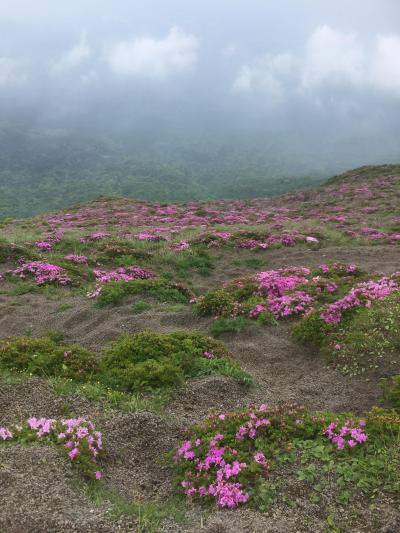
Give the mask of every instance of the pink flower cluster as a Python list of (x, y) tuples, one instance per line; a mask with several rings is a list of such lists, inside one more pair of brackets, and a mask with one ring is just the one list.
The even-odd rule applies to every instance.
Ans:
[(62, 431), (58, 434), (58, 438), (60, 441), (64, 441), (64, 447), (68, 450), (68, 455), (71, 460), (73, 460), (80, 454), (83, 447), (88, 450), (94, 462), (102, 448), (102, 433), (95, 430), (95, 425), (90, 421), (81, 417), (79, 418), (74, 418), (61, 421), (63, 427)]
[(314, 298), (305, 292), (303, 291), (295, 291), (289, 295), (285, 295), (271, 298), (266, 307), (266, 310), (271, 311), (276, 318), (285, 318), (293, 315), (310, 311), (314, 302)]
[(363, 428), (365, 425), (365, 420), (360, 420), (358, 425), (355, 426), (353, 421), (347, 421), (346, 424), (339, 429), (336, 423), (332, 422), (330, 423), (324, 432), (324, 435), (336, 445), (338, 449), (344, 449), (346, 446), (352, 448), (367, 441), (368, 437)]
[(186, 240), (181, 240), (180, 242), (175, 244), (171, 245), (171, 249), (179, 252), (187, 250), (190, 248), (190, 245), (188, 241)]
[(78, 263), (82, 264), (87, 263), (88, 259), (86, 256), (80, 255), (71, 254), (64, 256), (64, 259), (71, 262)]
[(57, 229), (52, 232), (48, 233), (44, 240), (39, 241), (35, 242), (35, 246), (41, 250), (44, 251), (50, 251), (53, 247), (53, 245), (59, 242), (62, 238), (64, 233), (64, 229)]
[(9, 429), (5, 427), (0, 427), (0, 437), (3, 441), (5, 440), (12, 439), (13, 437), (13, 435)]
[(158, 234), (147, 232), (140, 232), (142, 233), (135, 234), (134, 237), (139, 240), (155, 241), (159, 240), (163, 240), (167, 239), (163, 236)]
[(254, 239), (248, 239), (242, 240), (239, 244), (239, 248), (253, 249), (258, 248), (267, 249), (270, 245), (274, 245), (292, 246), (296, 244), (297, 235), (291, 235), (286, 233), (271, 235), (260, 240)]
[(47, 419), (43, 417), (39, 419), (32, 417), (27, 420), (28, 427), (33, 430), (37, 430), (36, 435), (39, 438), (46, 434), (49, 434), (54, 428), (56, 423), (56, 419)]
[(35, 246), (40, 249), (46, 251), (48, 251), (52, 249), (52, 244), (46, 241), (37, 241), (36, 243), (35, 241)]
[(258, 429), (263, 427), (267, 427), (271, 425), (271, 421), (267, 418), (258, 418), (256, 414), (252, 412), (249, 416), (249, 420), (246, 425), (241, 425), (238, 430), (236, 434), (236, 440), (242, 440), (247, 437), (253, 440), (257, 437), (257, 433)]
[[(47, 436), (51, 441), (62, 444), (67, 453), (70, 460), (73, 461), (80, 455), (89, 456), (91, 462), (95, 463), (99, 454), (102, 449), (102, 433), (96, 430), (93, 422), (82, 417), (69, 419), (59, 421), (44, 417), (40, 418), (32, 417), (26, 421), (26, 426), (20, 425), (15, 425), (12, 432), (7, 427), (0, 427), (0, 437), (4, 440), (18, 439), (23, 433), (28, 431), (28, 434), (33, 434), (35, 438), (41, 439)], [(103, 473), (97, 469), (94, 473), (95, 479), (100, 479)]]
[[(201, 445), (201, 440), (197, 439), (194, 444), (190, 441), (185, 441), (177, 448), (178, 454), (175, 458), (175, 461), (182, 459), (186, 461), (193, 461), (196, 465), (197, 472), (196, 477), (196, 487), (194, 482), (189, 480), (185, 480), (181, 483), (187, 496), (191, 496), (195, 494), (199, 496), (213, 496), (220, 507), (234, 508), (240, 504), (248, 501), (249, 495), (242, 488), (240, 483), (229, 481), (232, 477), (239, 475), (241, 471), (247, 467), (247, 463), (242, 463), (236, 460), (231, 463), (227, 462), (224, 457), (227, 452), (233, 455), (237, 455), (237, 450), (228, 447), (220, 446), (219, 443), (223, 438), (223, 434), (216, 434), (212, 440), (208, 443), (208, 450), (203, 461), (196, 456), (196, 449)], [(206, 484), (201, 484), (202, 475), (209, 473), (215, 480)]]
[(310, 274), (310, 269), (303, 267), (289, 267), (287, 268), (267, 271), (256, 274), (255, 278), (259, 283), (259, 290), (269, 298), (283, 296), (286, 290), (294, 289), (297, 286), (308, 282), (306, 276)]
[(367, 307), (370, 307), (373, 300), (384, 298), (392, 293), (400, 290), (398, 283), (393, 278), (383, 277), (378, 280), (371, 280), (366, 282), (360, 283), (353, 287), (347, 295), (331, 304), (330, 304), (321, 312), (320, 316), (325, 322), (333, 324), (341, 321), (343, 312), (348, 309), (363, 305)]
[(32, 274), (34, 277), (37, 285), (42, 285), (48, 283), (56, 283), (62, 285), (66, 285), (71, 283), (71, 279), (65, 274), (65, 270), (61, 267), (56, 265), (39, 261), (33, 261), (29, 262), (22, 262), (18, 268), (12, 271), (12, 274), (24, 279), (27, 274)]
[[(262, 451), (255, 451), (248, 464), (238, 459), (240, 454), (233, 446), (224, 445), (224, 434), (217, 433), (203, 441), (199, 438), (185, 441), (178, 447), (174, 462), (185, 461), (185, 471), (187, 462), (188, 469), (181, 484), (187, 496), (197, 495), (201, 497), (210, 496), (215, 498), (219, 507), (234, 508), (240, 504), (245, 503), (249, 500), (249, 495), (235, 478), (243, 473), (251, 476), (255, 471), (262, 471), (264, 476), (270, 465)], [(269, 408), (263, 403), (258, 409), (248, 412), (248, 421), (237, 429), (236, 440), (242, 441), (246, 438), (251, 439), (249, 445), (253, 447), (258, 431), (271, 425), (271, 421), (265, 417), (265, 412)], [(221, 413), (217, 418), (223, 422), (227, 415)]]
[(257, 305), (250, 313), (250, 317), (255, 317), (264, 311), (271, 311), (277, 319), (290, 316), (294, 314), (303, 313), (309, 310), (314, 302), (314, 298), (303, 291), (296, 291), (286, 294), (287, 291), (291, 291), (298, 286), (308, 283), (306, 276), (310, 274), (310, 269), (303, 267), (287, 267), (289, 268), (261, 272), (256, 275), (256, 279), (259, 283), (258, 287), (262, 294), (266, 295), (267, 299), (266, 303)]
[(105, 238), (110, 236), (110, 234), (105, 232), (99, 231), (97, 232), (95, 232), (90, 235), (84, 236), (80, 238), (80, 242), (85, 243), (94, 241)]
[(106, 271), (95, 269), (93, 271), (97, 281), (101, 283), (107, 283), (111, 281), (131, 281), (137, 279), (149, 279), (154, 277), (154, 274), (138, 266), (131, 266), (126, 268), (120, 267), (113, 271)]

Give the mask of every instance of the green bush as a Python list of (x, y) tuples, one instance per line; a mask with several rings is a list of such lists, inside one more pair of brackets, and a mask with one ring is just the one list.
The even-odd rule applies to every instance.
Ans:
[(304, 344), (309, 343), (314, 345), (320, 347), (326, 339), (328, 334), (333, 330), (335, 326), (328, 324), (320, 318), (320, 311), (315, 311), (305, 316), (299, 321), (292, 326), (292, 333), (295, 340)]
[(60, 376), (80, 381), (90, 379), (90, 377), (98, 371), (98, 360), (96, 355), (82, 347), (74, 345), (60, 345), (48, 338), (15, 337), (0, 341), (0, 367), (9, 370), (29, 373), (33, 375), (46, 376)]
[(384, 398), (389, 405), (391, 407), (396, 410), (400, 412), (400, 375), (397, 375), (390, 378), (383, 380), (382, 385)]
[(132, 310), (134, 314), (139, 314), (144, 312), (150, 310), (152, 306), (148, 303), (143, 301), (138, 301), (132, 305)]
[(333, 365), (344, 373), (355, 374), (371, 369), (377, 369), (388, 366), (394, 359), (393, 354), (400, 351), (400, 293), (395, 293), (381, 300), (375, 300), (370, 307), (359, 307), (344, 315), (339, 324), (328, 324), (320, 318), (320, 312), (316, 311), (304, 317), (292, 326), (292, 332), (295, 339), (303, 343), (309, 343), (319, 347), (323, 356)]
[(183, 304), (188, 302), (187, 295), (183, 294), (179, 289), (172, 287), (154, 286), (148, 290), (148, 295), (154, 298), (158, 301), (162, 303), (181, 303)]
[(216, 319), (211, 325), (209, 329), (210, 333), (214, 336), (219, 336), (226, 333), (239, 333), (243, 331), (247, 327), (253, 323), (250, 320), (240, 316), (235, 318), (229, 318), (221, 317)]
[(0, 263), (4, 262), (9, 260), (14, 261), (21, 258), (34, 260), (38, 258), (39, 254), (35, 252), (32, 248), (25, 246), (18, 245), (4, 240), (0, 240)]
[(186, 278), (191, 271), (194, 271), (203, 276), (209, 276), (214, 266), (209, 255), (205, 250), (197, 249), (196, 251), (193, 250), (188, 253), (171, 253), (160, 257), (160, 259), (163, 263), (172, 267), (181, 278)]
[(226, 358), (230, 355), (222, 343), (209, 338), (199, 333), (177, 332), (166, 334), (162, 334), (151, 331), (146, 331), (135, 334), (122, 336), (111, 345), (105, 352), (101, 362), (101, 379), (117, 390), (129, 391), (167, 387), (173, 387), (181, 383), (186, 379), (198, 375), (200, 371), (196, 361), (203, 357), (204, 352), (212, 352), (215, 358)]
[(181, 285), (172, 283), (166, 280), (146, 280), (139, 279), (130, 281), (116, 281), (105, 284), (96, 301), (96, 305), (100, 307), (108, 305), (119, 305), (127, 296), (132, 295), (146, 294), (160, 301), (179, 303), (187, 302), (190, 295), (189, 291)]
[(235, 302), (234, 298), (230, 293), (223, 289), (217, 289), (209, 291), (198, 299), (194, 309), (199, 315), (204, 316), (210, 315), (215, 316), (230, 316), (234, 312), (235, 306)]
[[(176, 482), (180, 490), (193, 500), (224, 506), (217, 491), (209, 491), (210, 485), (214, 488), (219, 480), (224, 479), (225, 464), (229, 467), (229, 483), (237, 483), (236, 488), (246, 494), (250, 506), (264, 512), (278, 499), (278, 507), (294, 493), (297, 499), (299, 494), (315, 503), (323, 498), (328, 508), (340, 508), (349, 501), (360, 502), (360, 497), (373, 500), (383, 497), (396, 497), (400, 488), (399, 479), (400, 465), (398, 452), (400, 417), (392, 411), (374, 410), (364, 415), (361, 420), (348, 413), (311, 412), (301, 406), (293, 403), (277, 407), (252, 405), (245, 409), (232, 412), (216, 412), (188, 430), (182, 443), (170, 453), (177, 476)], [(326, 430), (333, 422), (337, 432), (346, 426), (363, 428), (367, 441), (344, 445), (342, 449), (329, 439)], [(215, 452), (223, 461), (219, 462), (212, 460)], [(199, 466), (206, 463), (208, 467), (199, 473)], [(237, 471), (233, 473), (230, 467), (236, 462)]]

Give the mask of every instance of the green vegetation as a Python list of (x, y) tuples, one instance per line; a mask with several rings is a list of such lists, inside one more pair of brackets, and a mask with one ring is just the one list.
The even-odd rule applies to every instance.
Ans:
[(227, 142), (216, 139), (212, 140), (194, 139), (175, 141), (168, 138), (168, 142), (144, 146), (142, 142), (124, 140), (120, 142), (102, 137), (93, 138), (76, 131), (62, 130), (30, 130), (0, 125), (0, 141), (2, 148), (0, 156), (0, 218), (27, 216), (72, 205), (102, 196), (130, 196), (141, 200), (160, 201), (183, 201), (225, 198), (245, 198), (280, 194), (319, 183), (330, 175), (329, 168), (337, 168), (336, 162), (327, 165), (311, 154), (303, 157), (303, 164), (299, 163), (298, 137), (291, 140), (294, 146), (290, 155), (286, 138), (284, 155), (273, 137), (269, 142), (269, 146), (254, 140), (246, 146), (243, 140)]
[(345, 373), (356, 374), (367, 370), (384, 368), (387, 373), (389, 367), (396, 363), (397, 355), (400, 351), (400, 293), (395, 293), (379, 301), (375, 301), (371, 307), (359, 307), (345, 316), (339, 324), (328, 324), (320, 318), (320, 313), (316, 311), (303, 318), (293, 326), (292, 330), (295, 339), (304, 343), (310, 343), (320, 348), (322, 355), (333, 365)]
[(252, 324), (252, 321), (241, 316), (234, 318), (229, 318), (221, 317), (216, 319), (211, 325), (209, 329), (211, 335), (217, 337), (226, 333), (240, 333)]
[(172, 283), (162, 279), (154, 280), (143, 280), (139, 279), (131, 281), (120, 281), (110, 282), (104, 285), (101, 292), (96, 301), (96, 305), (100, 307), (108, 305), (119, 305), (127, 296), (134, 295), (147, 295), (160, 302), (175, 303), (187, 303), (190, 294), (188, 290), (181, 285)]
[[(136, 334), (123, 336), (113, 343), (110, 348), (105, 350), (101, 363), (101, 372), (105, 383), (114, 389), (128, 392), (138, 390), (149, 390), (174, 387), (182, 383), (187, 379), (215, 372), (230, 375), (239, 372), (240, 368), (231, 358), (223, 344), (198, 333), (177, 332), (169, 334), (161, 334), (150, 331), (146, 331)], [(224, 364), (216, 363), (214, 359), (224, 358)]]
[(94, 354), (79, 346), (75, 345), (61, 345), (49, 338), (15, 337), (0, 341), (0, 368), (12, 371), (23, 372), (33, 375), (48, 377), (53, 376), (59, 376), (73, 379), (77, 381), (86, 381), (90, 380), (92, 376), (98, 372), (98, 359)]
[(384, 399), (388, 405), (399, 412), (400, 412), (400, 375), (394, 375), (394, 376), (382, 380), (381, 384), (383, 391), (383, 395)]
[[(255, 509), (265, 512), (276, 502), (281, 505), (298, 496), (299, 491), (313, 503), (323, 502), (327, 512), (326, 503), (341, 505), (356, 501), (361, 495), (372, 503), (378, 494), (395, 495), (400, 492), (400, 459), (399, 455), (400, 433), (400, 418), (397, 413), (376, 408), (359, 420), (350, 414), (313, 413), (295, 404), (277, 407), (251, 407), (246, 410), (214, 415), (190, 429), (185, 440), (174, 454), (174, 464), (177, 471), (177, 482), (183, 486), (187, 495), (205, 502), (216, 502), (221, 507), (233, 507), (246, 502)], [(223, 492), (207, 492), (210, 485), (222, 479)], [(198, 464), (204, 465), (200, 476), (196, 476)], [(221, 464), (212, 459), (216, 456), (222, 457), (225, 461)], [(236, 463), (236, 472), (231, 470)], [(225, 471), (228, 475), (225, 481)], [(235, 489), (233, 483), (238, 483)]]
[(223, 289), (215, 289), (209, 291), (198, 300), (195, 306), (195, 310), (199, 315), (204, 316), (210, 315), (217, 316), (230, 316), (234, 311), (234, 307), (235, 301), (233, 296)]

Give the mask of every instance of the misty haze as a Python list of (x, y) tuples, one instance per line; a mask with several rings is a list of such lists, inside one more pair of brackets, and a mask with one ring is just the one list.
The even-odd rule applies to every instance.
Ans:
[(400, 40), (398, 29), (400, 7), (396, 1), (341, 1), (330, 5), (315, 1), (251, 1), (190, 2), (178, 1), (58, 2), (32, 1), (1, 2), (0, 15), (0, 209), (3, 216), (25, 216), (104, 195), (127, 195), (134, 198), (167, 201), (222, 198), (246, 198), (274, 194), (317, 183), (340, 171), (367, 164), (396, 162), (399, 158)]
[(400, 529), (400, 0), (0, 0), (0, 533), (398, 533)]

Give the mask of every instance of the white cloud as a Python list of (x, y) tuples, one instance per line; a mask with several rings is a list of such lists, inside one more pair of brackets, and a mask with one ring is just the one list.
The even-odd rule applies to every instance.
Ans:
[(19, 84), (25, 82), (27, 79), (27, 75), (23, 72), (21, 63), (14, 59), (6, 57), (0, 57), (0, 87)]
[(61, 56), (59, 60), (53, 63), (51, 69), (53, 73), (61, 73), (75, 68), (81, 65), (91, 57), (92, 53), (91, 49), (87, 42), (87, 38), (86, 33), (82, 33), (79, 43), (74, 46), (63, 55)]
[(261, 59), (256, 59), (253, 63), (242, 65), (231, 87), (236, 92), (258, 92), (263, 94), (266, 99), (276, 103), (282, 102), (285, 96), (291, 91), (298, 95), (309, 96), (312, 101), (323, 102), (326, 97), (331, 98), (323, 92), (325, 88), (334, 87), (352, 88), (357, 91), (361, 90), (372, 91), (384, 91), (400, 97), (400, 35), (378, 35), (372, 45), (368, 46), (360, 41), (356, 34), (337, 31), (325, 25), (317, 28), (306, 42), (302, 50), (296, 54), (292, 53), (279, 54)]
[(164, 39), (156, 39), (148, 37), (137, 38), (129, 41), (123, 41), (116, 44), (108, 51), (107, 58), (109, 65), (115, 73), (121, 75), (154, 79), (166, 79), (170, 74), (183, 71), (193, 66), (197, 58), (198, 41), (196, 37), (190, 34), (187, 34), (177, 27), (173, 27)]
[(259, 91), (265, 93), (271, 103), (275, 104), (279, 102), (283, 99), (285, 88), (296, 67), (294, 58), (290, 52), (273, 56), (268, 56), (258, 61), (251, 65), (243, 65), (240, 70), (237, 77), (234, 81), (232, 88), (235, 92), (242, 92)]
[(365, 64), (365, 58), (363, 49), (358, 42), (355, 34), (336, 31), (326, 25), (317, 28), (306, 43), (302, 69), (301, 84), (303, 88), (311, 88), (322, 84), (343, 83), (357, 84), (363, 82), (364, 78)]
[(370, 83), (378, 89), (390, 92), (396, 95), (400, 96), (400, 36), (396, 35), (378, 35), (376, 42), (375, 52), (372, 58), (372, 64), (369, 75)]

